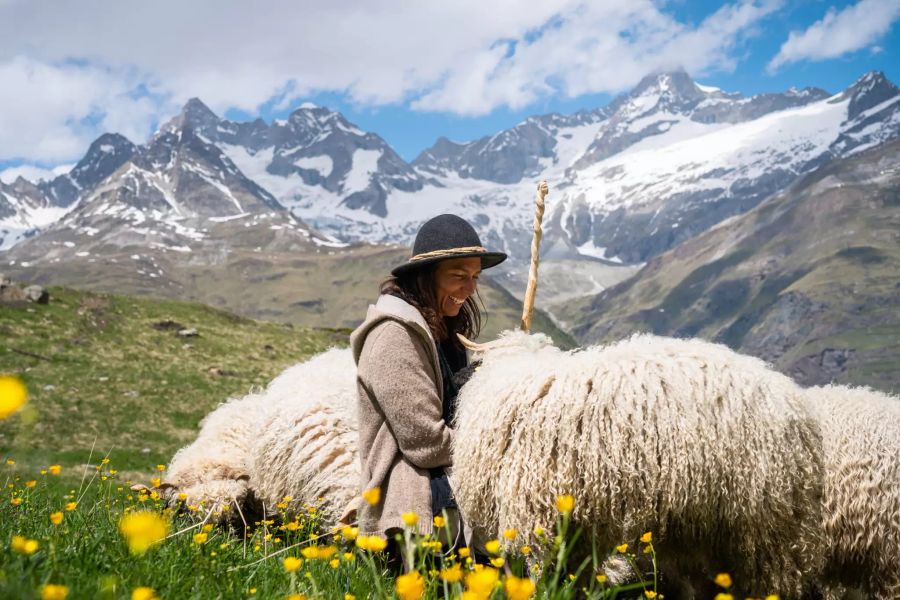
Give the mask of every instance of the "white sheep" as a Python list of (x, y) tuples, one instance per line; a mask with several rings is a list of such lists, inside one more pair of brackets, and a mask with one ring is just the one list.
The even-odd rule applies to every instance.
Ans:
[(219, 513), (220, 518), (237, 518), (249, 513), (273, 514), (285, 496), (292, 496), (288, 510), (298, 510), (306, 504), (321, 504), (328, 516), (334, 518), (357, 492), (359, 477), (355, 410), (356, 392), (353, 361), (349, 349), (333, 349), (284, 370), (265, 390), (223, 403), (203, 420), (197, 440), (177, 452), (161, 485), (164, 497), (171, 501), (182, 499), (188, 505), (204, 505), (202, 516), (227, 506), (236, 510)]
[(822, 559), (821, 510), (822, 479), (821, 434), (804, 407), (801, 388), (756, 359), (707, 342), (640, 335), (612, 345), (565, 353), (534, 337), (519, 332), (507, 334), (483, 353), (483, 363), (460, 392), (456, 421), (452, 482), (461, 512), (470, 525), (498, 538), (507, 527), (530, 533), (537, 524), (550, 529), (555, 520), (555, 497), (570, 493), (577, 499), (572, 518), (601, 552), (652, 529), (674, 594), (687, 598), (722, 569), (733, 573), (738, 591), (759, 595), (776, 591), (790, 598), (802, 594)]
[(900, 597), (900, 399), (871, 389), (832, 386), (810, 388), (805, 392), (809, 407), (818, 416), (823, 432), (825, 478), (823, 526), (826, 538), (825, 582), (864, 590), (867, 598), (892, 599)]

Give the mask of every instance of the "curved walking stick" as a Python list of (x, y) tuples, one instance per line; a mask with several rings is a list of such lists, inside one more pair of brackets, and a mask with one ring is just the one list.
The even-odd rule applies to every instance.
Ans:
[(531, 248), (531, 261), (520, 328), (526, 332), (530, 332), (537, 285), (537, 277), (539, 258), (539, 251), (542, 234), (541, 226), (544, 210), (544, 199), (550, 190), (546, 181), (541, 181), (537, 188), (535, 216), (533, 226), (533, 238)]

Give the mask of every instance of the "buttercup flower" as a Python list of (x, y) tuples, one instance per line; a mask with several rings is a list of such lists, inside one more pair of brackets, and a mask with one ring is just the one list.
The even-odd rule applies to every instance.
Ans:
[(52, 475), (59, 475), (61, 472), (61, 466), (57, 464), (55, 464), (48, 467), (48, 472)]
[(356, 540), (356, 546), (361, 549), (376, 552), (383, 551), (387, 545), (387, 541), (379, 536), (359, 536)]
[(514, 528), (509, 528), (511, 529), (506, 529), (503, 533), (503, 537), (508, 540), (513, 540), (517, 537), (518, 533), (516, 529)]
[(529, 578), (520, 578), (510, 575), (504, 579), (504, 590), (509, 600), (527, 600), (533, 596), (535, 592), (535, 583)]
[(40, 591), (42, 600), (64, 600), (68, 595), (69, 590), (67, 586), (56, 584), (48, 584), (41, 585)]
[(311, 546), (302, 549), (301, 552), (303, 556), (307, 559), (313, 560), (317, 559), (324, 560), (331, 558), (337, 551), (336, 547), (332, 546)]
[(652, 540), (652, 532), (647, 531), (649, 532), (644, 533), (640, 538), (641, 543), (650, 543)]
[(381, 492), (380, 488), (376, 487), (367, 490), (363, 492), (362, 496), (365, 501), (369, 504), (373, 506), (377, 505), (380, 501), (381, 496)]
[(64, 517), (63, 513), (59, 511), (50, 514), (50, 520), (53, 525), (59, 525), (63, 521)]
[(138, 587), (133, 590), (131, 596), (131, 600), (158, 600), (158, 596), (153, 588), (147, 587), (141, 586), (143, 587)]
[(24, 384), (16, 377), (5, 375), (0, 375), (0, 420), (4, 420), (16, 412), (24, 406), (27, 401), (27, 390)]
[(302, 564), (302, 559), (295, 557), (286, 557), (283, 561), (283, 565), (286, 571), (290, 573), (296, 572)]
[(169, 523), (156, 513), (148, 511), (137, 511), (124, 516), (120, 522), (119, 529), (133, 554), (143, 554), (154, 544), (164, 539), (169, 531)]
[(10, 546), (12, 550), (18, 553), (26, 555), (34, 554), (39, 549), (39, 543), (37, 540), (29, 539), (19, 535), (14, 535), (11, 540)]
[(441, 570), (439, 574), (441, 580), (450, 583), (456, 583), (462, 580), (463, 575), (461, 564), (455, 564), (455, 565)]
[(412, 527), (416, 525), (418, 521), (418, 515), (413, 512), (406, 512), (401, 515), (401, 517), (406, 526)]
[(491, 596), (499, 580), (499, 573), (496, 569), (490, 568), (485, 568), (468, 573), (465, 577), (466, 590), (471, 593), (471, 597), (485, 600)]
[(396, 592), (401, 600), (420, 600), (424, 593), (425, 585), (424, 579), (418, 571), (413, 571), (397, 577), (395, 585)]
[(200, 545), (204, 544), (208, 538), (208, 533), (197, 533), (193, 535), (193, 540), (195, 544)]
[(37, 481), (35, 480), (28, 480), (30, 481), (26, 481), (25, 486), (27, 488), (34, 488), (36, 485)]
[(556, 500), (556, 507), (559, 513), (566, 515), (572, 512), (574, 508), (575, 500), (573, 496), (569, 495), (559, 495)]
[(493, 539), (486, 542), (484, 546), (487, 551), (491, 554), (498, 554), (500, 551), (500, 544), (499, 540)]
[(443, 516), (439, 515), (438, 515), (433, 518), (433, 524), (435, 528), (441, 528), (445, 526), (446, 522)]
[(70, 502), (65, 505), (65, 510), (68, 511), (74, 511), (77, 507), (77, 502), (72, 501), (74, 502)]
[(719, 586), (726, 589), (731, 587), (733, 583), (731, 576), (727, 573), (720, 573), (715, 576), (714, 582)]

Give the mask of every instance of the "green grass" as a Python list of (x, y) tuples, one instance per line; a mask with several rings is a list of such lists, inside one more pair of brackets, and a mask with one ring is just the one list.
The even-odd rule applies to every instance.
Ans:
[[(0, 454), (14, 454), (27, 464), (35, 466), (53, 461), (71, 467), (85, 462), (91, 449), (109, 456), (124, 469), (139, 469), (168, 460), (177, 449), (195, 436), (199, 422), (211, 409), (231, 396), (242, 395), (254, 387), (263, 387), (285, 368), (333, 345), (346, 345), (347, 330), (317, 330), (243, 318), (202, 305), (161, 299), (129, 297), (78, 291), (65, 288), (50, 288), (51, 301), (48, 305), (0, 306), (0, 372), (17, 373), (27, 386), (32, 400), (16, 425), (0, 422)], [(198, 337), (179, 337), (176, 330), (160, 324), (167, 322), (198, 330)]]

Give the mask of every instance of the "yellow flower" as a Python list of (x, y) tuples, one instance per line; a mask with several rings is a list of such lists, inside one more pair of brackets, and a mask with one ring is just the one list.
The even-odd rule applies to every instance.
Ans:
[(418, 521), (418, 515), (414, 512), (404, 512), (401, 516), (403, 521), (408, 527), (412, 527), (416, 525)]
[(526, 600), (532, 597), (535, 592), (535, 583), (528, 577), (520, 578), (510, 575), (504, 579), (504, 590), (509, 600)]
[(727, 573), (720, 573), (715, 576), (714, 582), (719, 586), (726, 589), (732, 586), (732, 580), (731, 576)]
[(30, 481), (26, 481), (25, 486), (27, 488), (34, 488), (36, 485), (37, 481), (35, 480), (28, 480)]
[(156, 470), (161, 472), (166, 470), (166, 465), (162, 464), (158, 464), (157, 466), (156, 464)]
[(519, 550), (521, 554), (526, 555), (530, 555), (532, 551), (531, 547), (527, 545), (522, 545)]
[(353, 595), (348, 593), (344, 595), (344, 600), (356, 600), (356, 597)]
[(67, 586), (58, 584), (48, 584), (41, 585), (40, 591), (42, 600), (64, 600), (68, 596), (69, 590)]
[(435, 516), (433, 520), (433, 524), (435, 528), (441, 528), (445, 526), (446, 522), (443, 516), (437, 515), (439, 516)]
[(329, 564), (332, 569), (336, 569), (339, 567), (340, 561), (339, 559), (335, 558), (330, 561)]
[(714, 600), (734, 600), (733, 595), (728, 593), (718, 593), (714, 598)]
[(158, 596), (153, 588), (142, 586), (143, 587), (138, 587), (133, 590), (131, 596), (131, 600), (158, 600)]
[(499, 554), (500, 550), (500, 543), (498, 539), (493, 539), (485, 542), (485, 549), (491, 554)]
[(286, 600), (307, 600), (306, 596), (302, 594), (291, 594), (286, 597)]
[(137, 511), (124, 516), (119, 523), (119, 529), (133, 554), (143, 554), (154, 544), (163, 540), (169, 532), (169, 523), (156, 513), (148, 511)]
[(110, 461), (110, 459), (108, 458), (104, 458), (101, 460), (101, 464), (105, 465), (109, 463)]
[(37, 540), (26, 539), (25, 537), (17, 535), (13, 535), (10, 546), (12, 550), (18, 553), (26, 555), (30, 555), (37, 551), (39, 544)]
[(373, 506), (377, 505), (380, 501), (381, 495), (381, 491), (379, 487), (375, 487), (367, 490), (363, 492), (362, 497), (368, 504)]
[(558, 512), (564, 515), (570, 514), (574, 510), (575, 501), (574, 497), (570, 495), (559, 495), (556, 500), (556, 507)]
[(72, 501), (74, 502), (68, 502), (65, 506), (65, 510), (68, 511), (74, 511), (77, 507), (77, 502)]
[(595, 577), (597, 581), (602, 584), (606, 583), (608, 577), (604, 574), (599, 574)]
[(420, 600), (424, 594), (425, 586), (425, 582), (419, 571), (411, 571), (411, 572), (398, 576), (396, 580), (395, 587), (397, 594), (401, 600)]
[(540, 537), (544, 535), (545, 535), (545, 531), (544, 527), (536, 526), (533, 531), (536, 536)]
[(649, 599), (653, 599), (657, 597), (657, 592), (650, 590), (645, 590), (644, 592), (644, 596)]
[(16, 465), (15, 464), (15, 460), (9, 458), (7, 459), (6, 460), (6, 464), (10, 466)]
[(10, 502), (13, 506), (17, 506), (21, 504), (23, 500), (19, 497), (13, 497), (10, 501)]
[(157, 477), (153, 477), (155, 478), (151, 478), (151, 485), (156, 488), (160, 487), (161, 483), (161, 478)]
[(207, 523), (202, 526), (201, 531), (205, 533), (207, 533), (211, 532), (213, 528), (213, 524)]
[(299, 569), (303, 562), (302, 559), (295, 557), (286, 557), (283, 561), (283, 565), (286, 571), (290, 573), (296, 572)]
[(627, 552), (628, 548), (628, 544), (623, 543), (623, 544), (616, 546), (616, 550), (620, 553), (624, 553)]
[(202, 545), (207, 541), (208, 537), (208, 533), (197, 533), (193, 535), (193, 542), (198, 545)]
[(774, 594), (766, 596), (765, 600), (780, 600), (779, 596), (777, 594)]
[(490, 597), (494, 590), (499, 579), (499, 573), (496, 569), (490, 568), (484, 568), (468, 573), (465, 577), (465, 584), (468, 592), (471, 592), (472, 597), (486, 599)]
[(60, 511), (58, 511), (50, 514), (50, 520), (53, 525), (59, 525), (63, 521), (64, 517), (63, 513)]
[(346, 539), (350, 541), (355, 540), (359, 533), (359, 527), (352, 527), (346, 526), (341, 529), (341, 535)]
[(353, 553), (349, 552), (344, 552), (342, 556), (344, 560), (349, 562), (355, 560), (355, 556)]
[(463, 575), (461, 564), (455, 564), (455, 565), (441, 570), (439, 575), (442, 581), (450, 583), (456, 583), (462, 580)]
[(501, 568), (505, 564), (505, 560), (501, 557), (496, 557), (489, 560), (494, 567), (498, 568)]
[(514, 528), (508, 528), (510, 529), (506, 529), (503, 533), (503, 537), (508, 540), (513, 540), (517, 537), (518, 533), (516, 529)]
[(459, 549), (458, 553), (461, 558), (468, 558), (470, 555), (471, 550), (467, 547), (463, 547)]
[(56, 464), (48, 466), (48, 470), (51, 475), (59, 475), (61, 472), (61, 466), (57, 464)]
[(301, 549), (302, 555), (306, 558), (311, 560), (318, 559), (326, 560), (335, 554), (337, 550), (334, 546), (325, 546), (321, 547), (316, 545)]
[(19, 410), (27, 401), (27, 390), (24, 384), (17, 377), (6, 375), (0, 375), (0, 420), (4, 420)]
[(652, 532), (649, 531), (645, 533), (640, 537), (640, 541), (643, 543), (650, 543), (652, 540)]
[(359, 536), (356, 540), (356, 546), (364, 550), (377, 552), (382, 551), (386, 548), (387, 544), (386, 540), (378, 536)]

